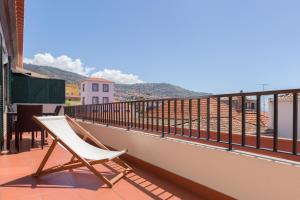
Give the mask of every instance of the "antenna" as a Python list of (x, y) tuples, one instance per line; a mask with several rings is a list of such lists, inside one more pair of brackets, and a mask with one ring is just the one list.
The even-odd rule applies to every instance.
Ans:
[(265, 87), (270, 85), (267, 83), (259, 83), (261, 84), (256, 84), (262, 87), (262, 91), (265, 91)]
[[(261, 84), (256, 84), (262, 87), (262, 91), (265, 91), (266, 86), (270, 86), (269, 85), (268, 83), (259, 83)], [(265, 96), (263, 96), (263, 111), (266, 112), (266, 105)]]

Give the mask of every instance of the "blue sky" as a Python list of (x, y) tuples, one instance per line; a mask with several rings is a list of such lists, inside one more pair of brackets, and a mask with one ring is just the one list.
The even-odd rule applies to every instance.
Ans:
[[(117, 77), (121, 79), (132, 73), (131, 80), (141, 80), (145, 82), (166, 82), (178, 85), (192, 90), (217, 93), (244, 91), (256, 91), (261, 89), (260, 83), (269, 83), (267, 89), (300, 88), (300, 1), (248, 0), (212, 0), (208, 1), (192, 0), (90, 0), (83, 1), (65, 0), (31, 0), (26, 2), (25, 19), (25, 42), (24, 53), (28, 62), (51, 63), (55, 66), (72, 71), (80, 71), (84, 74)], [(38, 53), (40, 57), (33, 58)], [(92, 71), (86, 70), (93, 67)]]

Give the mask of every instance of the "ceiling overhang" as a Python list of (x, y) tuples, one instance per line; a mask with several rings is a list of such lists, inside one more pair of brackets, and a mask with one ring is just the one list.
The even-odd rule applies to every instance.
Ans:
[(11, 56), (12, 66), (14, 68), (18, 67), (23, 69), (23, 48), (24, 26), (24, 0), (0, 0), (0, 13), (1, 29), (5, 40), (4, 45), (8, 55)]

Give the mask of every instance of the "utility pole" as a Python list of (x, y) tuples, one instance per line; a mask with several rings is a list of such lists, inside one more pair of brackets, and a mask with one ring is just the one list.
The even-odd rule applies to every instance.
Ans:
[[(268, 86), (270, 85), (267, 83), (259, 83), (261, 84), (256, 84), (262, 87), (262, 91), (264, 92), (267, 85)], [(265, 96), (263, 96), (263, 111), (265, 112), (266, 111), (266, 107)]]

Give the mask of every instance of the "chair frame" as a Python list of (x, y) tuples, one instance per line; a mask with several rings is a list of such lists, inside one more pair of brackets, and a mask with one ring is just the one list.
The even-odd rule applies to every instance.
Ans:
[[(71, 170), (81, 167), (86, 167), (93, 173), (102, 181), (107, 184), (108, 187), (112, 188), (114, 184), (124, 177), (124, 176), (132, 171), (131, 167), (118, 157), (112, 159), (96, 160), (89, 160), (82, 157), (76, 153), (70, 148), (61, 140), (42, 122), (34, 115), (33, 119), (36, 123), (44, 129), (53, 137), (53, 141), (35, 173), (32, 176), (37, 177), (52, 173), (58, 172), (66, 170)], [(61, 145), (68, 151), (73, 155), (70, 161), (63, 164), (57, 165), (43, 170), (50, 156), (58, 143)], [(65, 114), (65, 116), (69, 124), (74, 131), (83, 137), (82, 139), (85, 141), (90, 140), (98, 147), (105, 150), (110, 150), (106, 146), (99, 141), (91, 134), (82, 127), (74, 120)], [(98, 164), (103, 164), (109, 161), (111, 160), (118, 164), (125, 169), (119, 173), (114, 177), (110, 180), (103, 176), (93, 165)]]
[[(25, 131), (22, 127), (20, 131), (19, 125), (22, 121), (23, 120), (19, 119), (20, 116), (18, 115), (24, 112), (28, 112), (28, 110), (26, 111), (27, 110), (20, 111), (19, 108), (20, 105), (20, 109), (27, 109), (31, 107), (35, 107), (36, 110), (38, 107), (41, 108), (39, 115), (42, 116), (43, 105), (24, 105), (20, 104), (18, 105), (17, 106), (17, 119), (14, 124), (15, 138), (15, 145), (18, 152), (20, 151), (20, 141), (22, 141), (22, 136), (24, 132), (31, 133), (31, 148), (35, 147), (34, 146), (35, 140), (34, 133), (35, 131), (37, 136), (37, 132), (41, 131), (41, 146), (42, 150), (45, 142), (44, 134), (44, 131), (41, 127), (41, 130), (38, 130), (38, 125), (29, 128), (27, 127), (26, 126)], [(30, 124), (34, 121), (30, 120), (31, 121), (26, 123), (29, 124)], [(35, 114), (33, 113), (30, 114), (32, 114), (31, 116)], [(36, 112), (34, 113), (36, 114), (38, 113)], [(26, 119), (28, 119), (27, 117)]]

